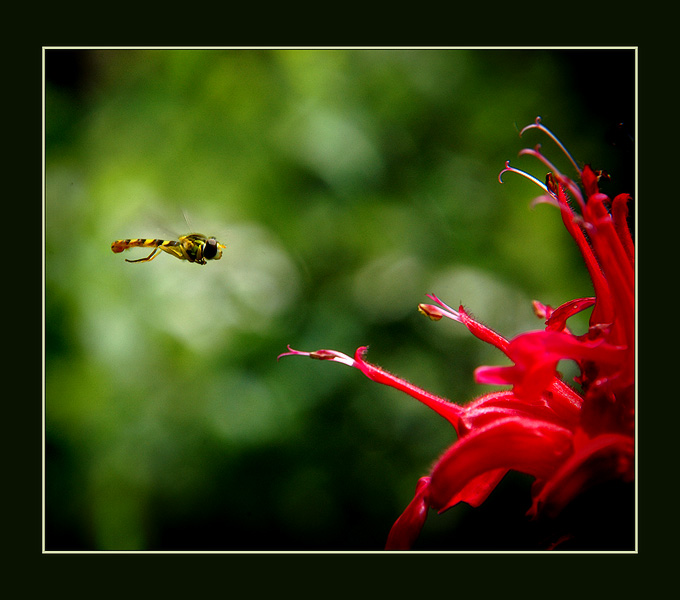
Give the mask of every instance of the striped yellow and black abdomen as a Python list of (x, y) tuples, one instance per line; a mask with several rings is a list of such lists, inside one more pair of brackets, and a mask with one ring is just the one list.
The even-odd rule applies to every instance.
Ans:
[(155, 239), (147, 239), (137, 238), (135, 239), (126, 239), (114, 241), (111, 245), (111, 250), (115, 253), (120, 253), (130, 248), (137, 247), (150, 247), (161, 248), (165, 246), (178, 246), (178, 241)]

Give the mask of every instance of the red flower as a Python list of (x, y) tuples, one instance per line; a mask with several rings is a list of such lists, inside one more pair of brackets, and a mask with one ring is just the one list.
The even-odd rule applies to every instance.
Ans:
[[(536, 147), (520, 153), (534, 155), (550, 169), (546, 184), (507, 165), (503, 172), (516, 172), (536, 182), (546, 192), (536, 200), (558, 206), (565, 225), (583, 255), (595, 291), (594, 297), (571, 300), (554, 309), (534, 301), (535, 313), (546, 323), (543, 330), (529, 331), (508, 340), (472, 318), (462, 306), (456, 311), (432, 294), (428, 296), (435, 304), (421, 304), (418, 309), (434, 321), (446, 317), (462, 323), (472, 334), (502, 351), (513, 364), (501, 367), (480, 367), (474, 372), (478, 383), (510, 385), (510, 389), (487, 394), (462, 407), (432, 394), (389, 373), (365, 360), (366, 347), (359, 348), (353, 357), (331, 350), (304, 352), (291, 349), (280, 356), (293, 354), (342, 363), (356, 368), (372, 380), (398, 389), (421, 401), (450, 422), (457, 432), (457, 439), (435, 463), (429, 475), (419, 479), (413, 499), (394, 524), (387, 539), (386, 549), (409, 549), (415, 541), (431, 508), (441, 513), (462, 501), (474, 507), (481, 505), (510, 469), (534, 476), (532, 504), (527, 513), (531, 518), (556, 516), (588, 488), (613, 480), (634, 481), (634, 393), (635, 330), (634, 247), (627, 223), (629, 195), (623, 193), (611, 200), (598, 190), (599, 175), (587, 165), (581, 170), (560, 142), (537, 120), (526, 129), (539, 129), (559, 145), (578, 172), (581, 186), (556, 170)], [(572, 315), (592, 307), (587, 334), (575, 336), (566, 325)], [(556, 370), (557, 362), (564, 359), (574, 360), (580, 369), (575, 388), (567, 384)], [(570, 200), (579, 207), (578, 213), (571, 207)]]

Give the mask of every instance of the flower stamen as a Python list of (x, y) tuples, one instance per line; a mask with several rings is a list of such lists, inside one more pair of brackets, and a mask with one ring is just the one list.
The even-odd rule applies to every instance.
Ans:
[(545, 183), (544, 183), (535, 177), (519, 169), (510, 166), (510, 161), (508, 160), (505, 164), (505, 168), (499, 173), (498, 178), (499, 182), (503, 184), (502, 175), (507, 172), (512, 172), (520, 175), (533, 182), (547, 193), (552, 195), (551, 191), (548, 188)]
[[(553, 178), (568, 189), (578, 201), (582, 209), (585, 205), (581, 191), (575, 182), (560, 172), (553, 163), (544, 156), (541, 151), (541, 145), (537, 144), (534, 148), (525, 148), (518, 153), (518, 156), (530, 155), (538, 160), (548, 168)], [(548, 189), (554, 196), (558, 196), (556, 190)]]
[(356, 366), (354, 359), (343, 353), (337, 351), (324, 349), (313, 351), (301, 351), (293, 349), (290, 345), (287, 345), (288, 351), (277, 356), (277, 362), (281, 357), (288, 356), (304, 356), (318, 360), (328, 360), (334, 362), (338, 362), (352, 367)]
[(547, 128), (541, 123), (541, 117), (537, 115), (535, 122), (524, 127), (520, 132), (520, 138), (524, 132), (530, 129), (538, 129), (543, 132), (554, 141), (567, 157), (576, 170), (580, 177), (582, 171), (570, 153), (558, 138)]
[(462, 320), (459, 312), (447, 305), (436, 296), (433, 294), (426, 294), (426, 296), (435, 302), (438, 306), (422, 303), (418, 305), (418, 310), (423, 314), (432, 320), (437, 321), (444, 317), (446, 317), (458, 322), (462, 322)]

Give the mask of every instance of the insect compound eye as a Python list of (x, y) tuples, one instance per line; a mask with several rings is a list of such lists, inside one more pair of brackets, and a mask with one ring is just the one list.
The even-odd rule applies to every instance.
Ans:
[(212, 259), (216, 256), (218, 248), (217, 241), (215, 238), (209, 238), (205, 243), (203, 247), (203, 257), (208, 260)]

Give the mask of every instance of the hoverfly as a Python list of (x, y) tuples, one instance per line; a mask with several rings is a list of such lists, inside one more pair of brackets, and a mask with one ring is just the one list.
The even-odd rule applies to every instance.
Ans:
[(209, 237), (196, 233), (180, 236), (178, 241), (172, 240), (150, 239), (128, 239), (116, 240), (111, 244), (111, 248), (114, 253), (120, 253), (130, 248), (139, 247), (153, 248), (153, 250), (147, 257), (134, 260), (124, 259), (129, 263), (148, 262), (154, 259), (161, 250), (179, 259), (202, 265), (205, 265), (207, 260), (219, 260), (222, 256), (222, 251), (226, 246), (217, 241), (215, 237)]

